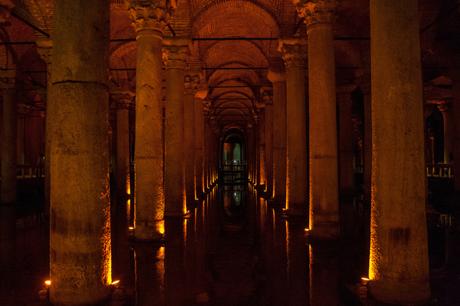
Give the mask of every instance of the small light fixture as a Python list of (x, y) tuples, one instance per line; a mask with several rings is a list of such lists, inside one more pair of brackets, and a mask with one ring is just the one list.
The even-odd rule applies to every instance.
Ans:
[(116, 280), (112, 282), (111, 285), (113, 286), (117, 286), (120, 282), (120, 280)]
[(51, 286), (51, 280), (45, 280), (44, 284), (48, 287)]

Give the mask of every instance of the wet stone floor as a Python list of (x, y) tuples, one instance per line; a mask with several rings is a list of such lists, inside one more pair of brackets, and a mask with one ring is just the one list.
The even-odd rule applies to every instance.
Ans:
[[(133, 242), (129, 233), (129, 210), (126, 204), (114, 208), (112, 214), (113, 279), (120, 282), (113, 289), (112, 300), (106, 305), (147, 306), (301, 306), (377, 305), (369, 301), (360, 300), (357, 294), (360, 277), (366, 274), (368, 254), (366, 212), (356, 204), (342, 205), (341, 217), (346, 225), (342, 229), (343, 236), (340, 241), (332, 243), (308, 243), (305, 233), (306, 220), (286, 219), (276, 206), (259, 197), (253, 189), (242, 190), (229, 188), (225, 190), (216, 188), (193, 209), (188, 219), (166, 219), (164, 225), (166, 236), (163, 244)], [(44, 299), (40, 300), (38, 293), (47, 277), (48, 265), (48, 231), (46, 223), (32, 219), (16, 225), (16, 230), (11, 233), (9, 242), (3, 241), (2, 246), (11, 245), (10, 250), (1, 250), (2, 269), (0, 277), (0, 306), (49, 305)], [(454, 296), (446, 300), (446, 286), (437, 287), (435, 282), (433, 291), (442, 296), (429, 305), (460, 305)]]

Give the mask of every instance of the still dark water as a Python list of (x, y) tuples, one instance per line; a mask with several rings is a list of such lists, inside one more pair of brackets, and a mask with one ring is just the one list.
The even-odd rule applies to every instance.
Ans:
[[(216, 188), (192, 210), (188, 219), (165, 219), (166, 242), (162, 244), (131, 242), (128, 230), (129, 206), (125, 203), (114, 207), (112, 214), (113, 279), (121, 281), (109, 305), (164, 306), (314, 306), (363, 305), (352, 293), (361, 276), (366, 275), (368, 258), (368, 216), (366, 210), (355, 203), (341, 203), (342, 240), (332, 243), (309, 243), (305, 237), (306, 220), (286, 219), (277, 207), (258, 197), (253, 189)], [(0, 306), (48, 305), (38, 299), (38, 292), (48, 275), (48, 228), (46, 224), (29, 220), (31, 224), (10, 224), (14, 217), (11, 212), (2, 208), (1, 221), (2, 236), (0, 255)], [(459, 283), (441, 280), (432, 284), (434, 293), (440, 296), (432, 305), (459, 305), (451, 287)]]

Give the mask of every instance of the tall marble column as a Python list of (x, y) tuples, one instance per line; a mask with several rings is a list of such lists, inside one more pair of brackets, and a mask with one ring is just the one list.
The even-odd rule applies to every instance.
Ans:
[(442, 115), (443, 121), (443, 127), (444, 149), (444, 162), (445, 164), (449, 164), (451, 162), (452, 158), (452, 144), (453, 138), (452, 131), (452, 127), (451, 110), (450, 105), (448, 105), (447, 101), (441, 101), (437, 106)]
[(165, 216), (182, 216), (187, 212), (185, 192), (185, 164), (184, 160), (187, 156), (184, 151), (184, 78), (185, 62), (188, 50), (188, 40), (179, 40), (164, 41), (167, 43), (164, 54), (166, 69), (166, 96), (165, 119), (165, 205)]
[(274, 70), (270, 70), (268, 74), (268, 79), (272, 82), (273, 90), (273, 113), (275, 114), (273, 117), (273, 174), (273, 194), (275, 201), (282, 207), (284, 207), (286, 196), (286, 124), (287, 126), (286, 117), (286, 80), (284, 72)]
[(163, 131), (163, 105), (161, 92), (162, 84), (162, 50), (163, 32), (174, 9), (169, 2), (155, 1), (130, 0), (129, 5), (130, 13), (136, 33), (137, 49), (136, 80), (136, 88), (135, 161), (135, 238), (141, 240), (160, 239), (164, 233), (164, 222), (165, 202), (164, 198)]
[(264, 118), (265, 126), (265, 167), (266, 181), (265, 192), (268, 199), (271, 199), (273, 194), (273, 127), (273, 116), (274, 118), (273, 109), (273, 98), (272, 91), (265, 89), (265, 91), (262, 98), (264, 102), (265, 106), (265, 114)]
[(305, 56), (305, 42), (299, 39), (285, 39), (280, 41), (279, 48), (282, 54), (286, 69), (287, 104), (286, 108), (287, 118), (287, 142), (286, 146), (287, 162), (286, 167), (287, 171), (286, 184), (286, 205), (287, 213), (293, 215), (305, 215), (307, 211), (308, 190), (307, 175), (307, 121), (306, 80), (305, 67), (306, 63)]
[(44, 214), (48, 219), (50, 212), (50, 193), (51, 187), (50, 183), (51, 181), (50, 177), (51, 175), (50, 166), (51, 162), (50, 149), (50, 145), (51, 141), (49, 132), (53, 123), (50, 119), (52, 117), (53, 109), (52, 111), (53, 104), (51, 101), (52, 94), (51, 73), (52, 68), (51, 65), (51, 61), (53, 42), (49, 39), (41, 39), (36, 42), (37, 47), (37, 51), (41, 58), (45, 63), (47, 67), (47, 76), (46, 99), (45, 126), (45, 151), (44, 170), (45, 174), (44, 181)]
[(191, 72), (185, 76), (185, 87), (184, 110), (184, 140), (183, 144), (185, 167), (185, 185), (187, 206), (189, 209), (195, 200), (196, 181), (195, 178), (195, 126), (195, 94), (198, 88), (199, 80), (199, 75), (195, 73)]
[(194, 102), (194, 114), (195, 118), (194, 122), (195, 126), (194, 131), (195, 158), (195, 171), (196, 193), (196, 198), (202, 198), (205, 191), (204, 172), (204, 113), (202, 99), (197, 97)]
[(51, 208), (50, 241), (50, 275), (51, 279), (50, 300), (55, 305), (94, 305), (107, 299), (110, 293), (111, 275), (110, 206), (108, 136), (108, 114), (109, 8), (109, 0), (88, 1), (60, 0), (56, 1), (52, 75), (53, 98), (52, 102), (58, 105), (49, 118), (57, 123), (49, 132), (51, 143)]
[(426, 301), (430, 295), (426, 216), (424, 142), (424, 132), (418, 7), (417, 0), (408, 0), (399, 2), (376, 0), (370, 0), (372, 76), (372, 181), (370, 261), (369, 266), (370, 294), (379, 301), (398, 304), (413, 304)]
[(1, 182), (0, 203), (4, 206), (9, 206), (15, 204), (16, 200), (16, 186), (17, 180), (16, 176), (17, 152), (17, 112), (15, 82), (15, 74), (10, 74), (8, 75), (1, 75), (0, 86), (3, 98), (2, 115), (1, 152)]
[(333, 40), (333, 29), (332, 25), (334, 17), (336, 0), (320, 0), (318, 1), (308, 1), (304, 4), (298, 6), (298, 12), (304, 19), (307, 26), (308, 48), (309, 101), (309, 138), (310, 160), (309, 164), (310, 194), (310, 214), (309, 227), (311, 236), (324, 239), (336, 238), (339, 234), (338, 175), (336, 104), (335, 69), (335, 58)]
[(258, 154), (259, 165), (258, 186), (263, 189), (260, 190), (265, 190), (266, 184), (266, 174), (265, 151), (265, 139), (266, 141), (265, 134), (265, 104), (260, 103), (259, 109), (260, 109), (259, 115), (258, 136), (258, 149), (259, 147)]
[(129, 134), (130, 130), (129, 125), (129, 116), (130, 110), (133, 106), (133, 94), (128, 91), (123, 92), (118, 92), (113, 95), (116, 105), (116, 165), (115, 174), (116, 178), (117, 200), (119, 204), (124, 204), (129, 198), (131, 192), (130, 187), (130, 147)]
[(352, 92), (355, 87), (354, 85), (350, 85), (346, 86), (340, 86), (337, 91), (338, 120), (339, 142), (338, 140), (339, 148), (339, 186), (340, 196), (343, 198), (350, 198), (354, 190), (354, 176), (353, 161), (354, 157), (353, 144), (352, 99)]

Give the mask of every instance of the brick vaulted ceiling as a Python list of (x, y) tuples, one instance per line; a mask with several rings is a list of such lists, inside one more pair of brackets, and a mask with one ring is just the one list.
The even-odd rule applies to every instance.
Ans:
[[(192, 37), (191, 58), (199, 61), (203, 72), (203, 82), (208, 88), (208, 97), (212, 103), (211, 110), (221, 127), (238, 125), (243, 127), (251, 123), (256, 112), (256, 101), (260, 101), (260, 89), (268, 85), (267, 69), (280, 63), (280, 55), (277, 49), (277, 38), (297, 36), (305, 37), (305, 26), (298, 16), (291, 0), (177, 0), (177, 7), (166, 36)], [(46, 66), (37, 53), (34, 41), (48, 34), (52, 35), (53, 25), (53, 0), (15, 0), (13, 14), (9, 21), (10, 25), (2, 28), (0, 39), (5, 42), (0, 49), (0, 67), (4, 69), (17, 69), (20, 88), (24, 89), (24, 100), (36, 102), (35, 96), (46, 87)], [(422, 37), (422, 56), (424, 63), (424, 79), (430, 79), (444, 73), (443, 68), (458, 64), (460, 28), (459, 0), (419, 0), (420, 26)], [(369, 0), (340, 0), (335, 27), (335, 46), (338, 84), (354, 83), (358, 75), (369, 75)], [(111, 0), (111, 38), (110, 53), (111, 81), (113, 86), (134, 89), (135, 81), (136, 46), (135, 37), (124, 0)], [(0, 4), (9, 0), (0, 0)]]

